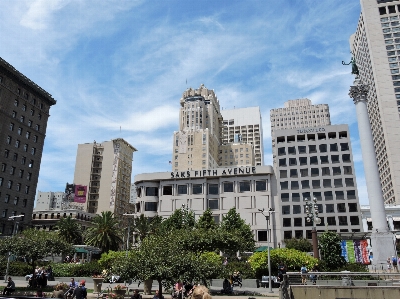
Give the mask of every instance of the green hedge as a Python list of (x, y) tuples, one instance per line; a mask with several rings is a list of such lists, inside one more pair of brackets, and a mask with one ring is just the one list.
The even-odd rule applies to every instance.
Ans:
[(53, 267), (53, 272), (55, 277), (89, 277), (97, 273), (101, 273), (102, 269), (100, 265), (99, 265), (97, 261), (93, 261), (86, 263), (82, 264), (64, 263), (51, 263), (52, 269)]

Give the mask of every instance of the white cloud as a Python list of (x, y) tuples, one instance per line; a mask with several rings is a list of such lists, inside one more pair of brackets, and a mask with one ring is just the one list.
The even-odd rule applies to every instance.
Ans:
[(64, 0), (53, 0), (51, 1), (43, 0), (30, 1), (28, 11), (21, 17), (20, 24), (25, 27), (35, 30), (39, 30), (46, 29), (52, 17), (54, 12), (61, 9), (65, 6), (69, 4), (70, 1)]

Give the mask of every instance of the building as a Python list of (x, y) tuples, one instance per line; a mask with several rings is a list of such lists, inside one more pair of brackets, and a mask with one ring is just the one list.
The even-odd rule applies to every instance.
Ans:
[(62, 209), (63, 204), (65, 199), (65, 193), (63, 192), (46, 192), (38, 191), (37, 195), (36, 204), (34, 210), (47, 210)]
[(172, 161), (171, 162), (173, 171), (208, 169), (220, 167), (247, 166), (263, 165), (263, 153), (262, 124), (260, 111), (258, 107), (244, 108), (221, 111), (218, 99), (214, 91), (208, 89), (202, 84), (199, 89), (195, 89), (189, 88), (184, 92), (180, 101), (179, 131), (174, 132)]
[[(195, 213), (196, 220), (208, 207), (212, 211), (214, 219), (218, 224), (233, 206), (240, 215), (251, 227), (254, 233), (257, 245), (267, 245), (267, 224), (264, 216), (260, 213), (259, 209), (275, 208), (276, 184), (272, 166), (252, 166), (250, 167), (230, 167), (173, 172), (147, 173), (136, 175), (134, 180), (137, 192), (138, 213), (143, 214), (147, 217), (153, 217), (157, 215), (168, 218), (175, 210), (184, 206)], [(269, 229), (272, 233), (271, 245), (277, 246), (277, 233), (281, 229), (275, 225), (275, 217), (274, 212), (271, 217), (271, 224)]]
[(36, 209), (33, 211), (32, 220), (32, 226), (38, 229), (49, 231), (54, 230), (56, 225), (61, 218), (71, 217), (79, 224), (82, 226), (83, 231), (92, 225), (91, 221), (95, 214), (88, 213), (81, 210), (71, 209), (47, 209), (43, 210), (34, 208)]
[(361, 12), (356, 31), (350, 38), (350, 47), (355, 59), (361, 83), (370, 87), (367, 98), (368, 104), (368, 110), (382, 189), (385, 204), (400, 204), (400, 157), (397, 152), (400, 147), (400, 136), (397, 131), (400, 126), (400, 70), (399, 66), (400, 52), (400, 1), (378, 0), (360, 0), (361, 6)]
[(15, 221), (9, 221), (9, 216), (23, 215), (18, 220), (18, 229), (21, 230), (30, 226), (34, 204), (39, 173), (50, 108), (57, 103), (50, 94), (29, 79), (0, 57), (0, 158), (0, 228), (0, 234), (9, 235), (13, 233)]
[(137, 150), (122, 138), (118, 138), (110, 141), (79, 144), (78, 146), (74, 176), (75, 192), (75, 198), (74, 202), (82, 206), (84, 211), (95, 214), (99, 214), (104, 211), (111, 211), (118, 217), (125, 213), (133, 212), (133, 207), (130, 203), (130, 194), (133, 153)]
[(294, 129), (275, 130), (275, 143), (274, 154), (277, 158), (275, 170), (276, 176), (282, 225), (282, 239), (299, 238), (306, 238), (311, 239), (312, 222), (306, 222), (306, 214), (304, 210), (304, 199), (316, 198), (318, 203), (318, 216), (322, 221), (317, 227), (317, 231), (331, 230), (336, 232), (361, 231), (360, 211), (350, 139), (348, 125), (333, 125)]
[[(248, 107), (246, 108), (242, 108), (226, 110), (221, 110), (223, 121), (222, 142), (224, 147), (234, 147), (234, 160), (227, 156), (225, 152), (226, 148), (223, 151), (220, 155), (221, 166), (241, 165), (248, 166), (260, 166), (264, 165), (264, 156), (263, 139), (262, 120), (259, 107)], [(236, 150), (237, 145), (247, 145), (249, 150), (242, 156), (239, 151), (238, 157)]]
[[(400, 206), (398, 205), (385, 205), (386, 219), (388, 226), (390, 231), (395, 234), (397, 240), (399, 240), (400, 238)], [(360, 209), (361, 209), (362, 219), (363, 231), (366, 232), (372, 233), (373, 230), (371, 214), (371, 210), (370, 206), (361, 206)]]

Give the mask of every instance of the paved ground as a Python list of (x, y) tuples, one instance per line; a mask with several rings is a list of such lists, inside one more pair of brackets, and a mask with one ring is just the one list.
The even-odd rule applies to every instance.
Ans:
[[(213, 295), (213, 299), (225, 299), (228, 297), (233, 299), (238, 298), (242, 299), (251, 297), (257, 299), (268, 297), (272, 297), (279, 298), (279, 289), (275, 288), (272, 289), (273, 293), (269, 293), (269, 288), (264, 288), (234, 287), (234, 295), (224, 296)], [(25, 277), (12, 277), (17, 287), (26, 287), (28, 284)], [(60, 282), (69, 283), (70, 279), (68, 278), (56, 278), (56, 281), (48, 281), (48, 286), (54, 286)], [(86, 281), (86, 285), (89, 289), (93, 289), (93, 285), (92, 278), (79, 277), (75, 277), (75, 280), (78, 281), (85, 279)], [(213, 292), (218, 292), (222, 289), (219, 287), (215, 287), (211, 286), (210, 289)], [(150, 299), (154, 297), (151, 295), (144, 295), (142, 299)], [(97, 298), (97, 294), (89, 294), (88, 298)], [(132, 284), (128, 289), (135, 289), (137, 285)], [(0, 286), (5, 286), (6, 284), (3, 279), (0, 283)], [(140, 285), (139, 290), (142, 294), (143, 290), (143, 285)], [(103, 289), (110, 285), (107, 283), (103, 283)], [(169, 296), (164, 293), (165, 299), (170, 299)], [(153, 294), (156, 288), (156, 287), (153, 283)]]

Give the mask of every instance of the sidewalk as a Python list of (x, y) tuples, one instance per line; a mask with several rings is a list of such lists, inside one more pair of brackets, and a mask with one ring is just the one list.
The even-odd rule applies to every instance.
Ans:
[[(214, 299), (225, 299), (229, 298), (236, 299), (252, 298), (259, 299), (267, 297), (275, 298), (279, 298), (279, 288), (272, 288), (273, 293), (269, 293), (269, 289), (265, 288), (235, 287), (234, 290), (235, 295), (222, 295), (224, 296), (216, 295), (211, 296)], [(54, 281), (48, 281), (48, 286), (54, 286), (59, 283), (62, 282), (69, 284), (71, 278), (67, 277), (56, 277)], [(28, 283), (24, 277), (11, 277), (15, 283), (16, 287), (27, 287)], [(86, 280), (86, 287), (89, 289), (93, 289), (93, 281), (91, 277), (75, 277), (75, 281)], [(129, 290), (134, 289), (139, 289), (140, 293), (143, 293), (143, 283), (138, 288), (136, 283), (129, 286)], [(220, 287), (212, 286), (209, 288), (211, 292), (218, 292), (222, 289)], [(98, 294), (94, 293), (89, 293), (88, 296), (89, 299), (97, 298)], [(169, 292), (163, 291), (164, 299), (170, 299), (170, 295)], [(154, 294), (158, 286), (154, 282), (152, 288), (152, 293)], [(144, 299), (152, 299), (153, 295), (142, 295)], [(102, 288), (103, 290), (111, 285), (108, 283), (103, 283)], [(6, 284), (3, 279), (0, 283), (0, 286), (5, 286)]]

